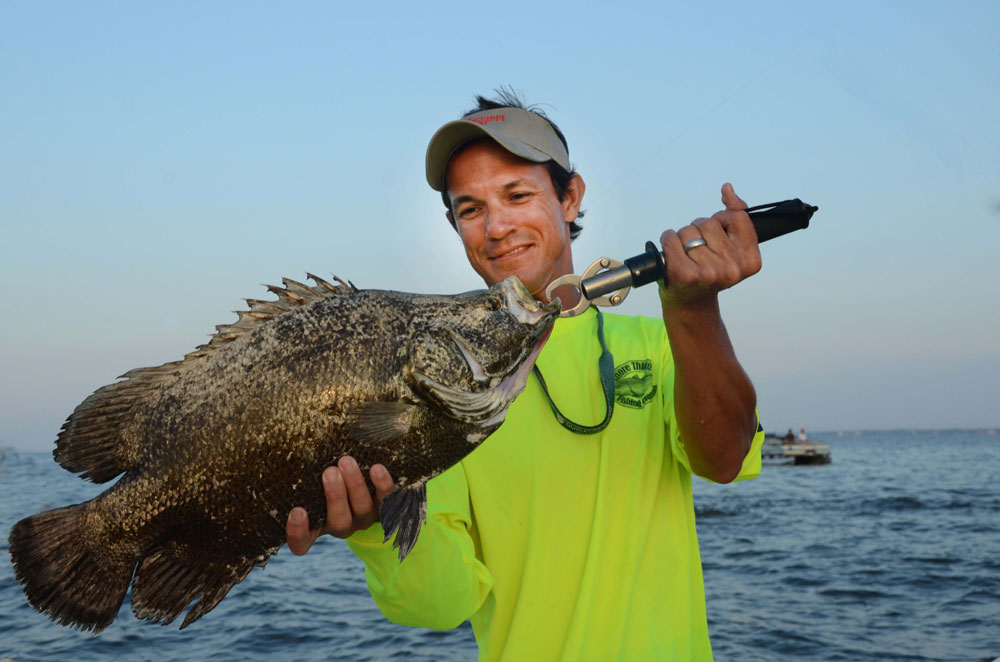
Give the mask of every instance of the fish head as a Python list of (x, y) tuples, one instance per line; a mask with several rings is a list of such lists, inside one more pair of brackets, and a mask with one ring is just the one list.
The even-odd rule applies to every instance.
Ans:
[(524, 389), (532, 368), (560, 312), (559, 299), (544, 303), (535, 300), (515, 275), (488, 288), (451, 297), (454, 303), (438, 313), (434, 325), (417, 340), (410, 355), (410, 374), (418, 389), (452, 418), (484, 428), (495, 428), (502, 422), (508, 406)]

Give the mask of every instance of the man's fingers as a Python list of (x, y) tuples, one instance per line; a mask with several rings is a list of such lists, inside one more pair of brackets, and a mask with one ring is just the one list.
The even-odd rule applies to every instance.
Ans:
[(703, 249), (709, 248), (705, 245), (689, 249), (683, 248), (687, 243), (699, 239), (703, 239), (707, 241), (708, 237), (702, 233), (699, 223), (708, 219), (701, 218), (688, 225), (684, 226), (677, 230), (677, 235), (685, 254), (689, 258), (694, 259), (699, 252), (704, 253)]
[(354, 519), (354, 528), (366, 528), (373, 520), (373, 500), (365, 479), (356, 461), (351, 456), (344, 456), (337, 463), (346, 488), (351, 511)]
[(332, 466), (326, 468), (321, 476), (326, 500), (327, 511), (325, 529), (336, 537), (345, 537), (350, 534), (353, 521), (346, 485), (338, 467)]
[[(712, 253), (724, 256), (731, 253), (731, 242), (726, 230), (718, 218), (713, 217), (711, 218), (699, 218), (692, 222), (692, 226), (696, 228), (702, 237), (707, 241)], [(694, 251), (691, 251), (690, 255), (694, 255)]]
[(665, 231), (661, 234), (660, 241), (664, 254), (666, 263), (668, 266), (668, 273), (671, 260), (677, 260), (684, 256), (683, 243), (676, 230), (671, 229)]
[(731, 183), (727, 182), (722, 186), (722, 201), (727, 210), (744, 210), (748, 208), (748, 206), (735, 192)]
[(286, 522), (286, 537), (290, 550), (297, 555), (303, 555), (309, 550), (317, 537), (319, 533), (318, 529), (310, 530), (309, 525), (308, 515), (302, 507), (297, 507), (292, 509)]
[[(290, 550), (297, 555), (303, 555), (308, 551), (321, 533), (329, 533), (340, 538), (346, 538), (357, 530), (367, 528), (378, 519), (377, 505), (374, 501), (359, 467), (353, 458), (346, 456), (340, 459), (337, 466), (326, 467), (321, 477), (326, 503), (326, 522), (323, 528), (310, 529), (308, 514), (303, 508), (297, 507), (290, 512), (286, 524), (286, 537)], [(394, 490), (395, 486), (389, 473), (383, 465), (373, 465), (369, 474), (376, 489), (375, 499), (380, 503), (382, 499)]]
[(376, 490), (376, 497), (377, 505), (380, 507), (382, 500), (395, 489), (395, 485), (387, 469), (382, 464), (377, 464), (372, 466), (370, 473), (371, 480)]

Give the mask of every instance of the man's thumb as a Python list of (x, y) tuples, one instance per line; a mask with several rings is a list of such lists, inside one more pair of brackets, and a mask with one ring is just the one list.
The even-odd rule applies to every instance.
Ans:
[(748, 208), (748, 205), (738, 196), (736, 194), (731, 183), (727, 182), (722, 187), (721, 191), (722, 195), (722, 201), (727, 210), (744, 210)]

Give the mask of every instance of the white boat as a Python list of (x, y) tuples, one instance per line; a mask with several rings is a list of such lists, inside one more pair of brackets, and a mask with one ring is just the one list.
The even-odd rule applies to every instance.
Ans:
[(826, 464), (832, 462), (829, 444), (795, 440), (788, 442), (782, 437), (775, 435), (766, 435), (762, 447), (762, 458), (776, 464), (793, 464), (797, 465)]

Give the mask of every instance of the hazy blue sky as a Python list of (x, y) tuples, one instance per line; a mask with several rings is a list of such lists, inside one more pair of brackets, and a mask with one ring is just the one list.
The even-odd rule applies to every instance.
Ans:
[[(131, 368), (174, 360), (200, 343), (247, 298), (266, 295), (259, 283), (335, 273), (362, 286), (428, 292), (460, 292), (480, 286), (423, 175), (424, 148), (433, 130), (469, 106), (472, 95), (507, 83), (544, 107), (569, 137), (571, 158), (588, 183), (585, 231), (573, 248), (578, 272), (600, 256), (623, 258), (641, 251), (644, 241), (720, 208), (719, 187), (728, 179), (751, 205), (797, 196), (821, 207), (810, 229), (764, 245), (764, 271), (723, 295), (724, 314), (741, 359), (755, 381), (765, 425), (769, 430), (999, 426), (1000, 417), (1000, 88), (1000, 4), (993, 2), (886, 2), (558, 3), (239, 3), (29, 2), (0, 2), (0, 397), (0, 445), (49, 449), (63, 420), (86, 395)], [(633, 292), (625, 312), (658, 315), (654, 287)]]

